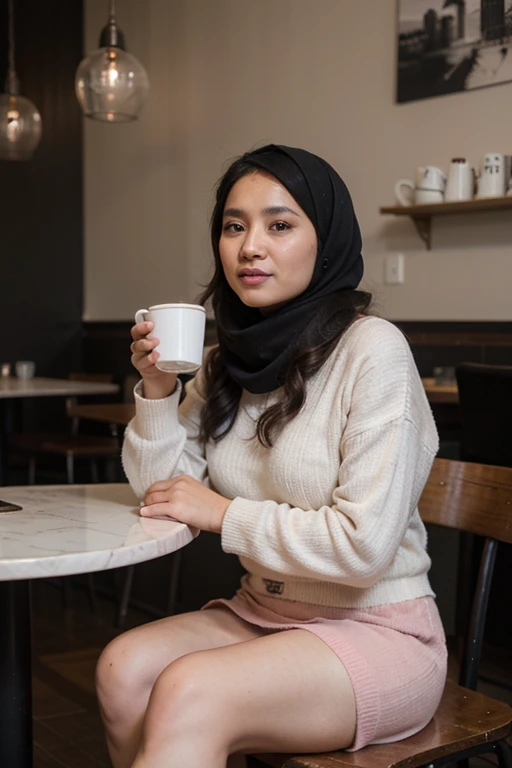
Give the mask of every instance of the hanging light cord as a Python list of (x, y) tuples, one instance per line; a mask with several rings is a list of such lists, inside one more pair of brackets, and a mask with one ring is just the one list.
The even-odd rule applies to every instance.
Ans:
[(110, 21), (114, 21), (115, 19), (115, 0), (110, 0)]
[(6, 91), (13, 95), (17, 95), (19, 91), (19, 83), (15, 69), (15, 49), (14, 26), (14, 5), (13, 0), (9, 0), (8, 8), (9, 16), (9, 29), (8, 33), (9, 37), (9, 52), (8, 57), (9, 65), (6, 80)]
[(15, 74), (15, 57), (14, 24), (14, 15), (13, 0), (9, 0), (9, 69)]

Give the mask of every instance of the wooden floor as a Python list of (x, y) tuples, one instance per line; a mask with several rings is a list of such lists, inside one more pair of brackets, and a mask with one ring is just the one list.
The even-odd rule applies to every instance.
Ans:
[[(34, 768), (112, 768), (106, 748), (94, 690), (94, 668), (101, 650), (119, 631), (113, 628), (114, 607), (112, 602), (100, 598), (96, 615), (91, 612), (86, 591), (79, 584), (72, 590), (72, 608), (65, 610), (62, 605), (62, 592), (50, 583), (36, 582), (33, 586), (33, 649), (34, 743)], [(149, 617), (130, 609), (126, 628), (147, 622)]]
[[(105, 744), (94, 691), (94, 667), (102, 648), (118, 633), (113, 627), (114, 606), (112, 602), (99, 597), (96, 615), (91, 612), (86, 591), (78, 584), (73, 590), (72, 609), (63, 609), (61, 591), (47, 582), (35, 582), (33, 597), (34, 613), (33, 632), (34, 662), (33, 660), (35, 768), (111, 768)], [(485, 677), (494, 679), (494, 683), (482, 681), (480, 691), (512, 703), (512, 661), (510, 654), (488, 649), (483, 667)], [(145, 623), (152, 619), (143, 613), (130, 610), (126, 628)], [(484, 768), (494, 761), (488, 758), (471, 760), (471, 768)]]

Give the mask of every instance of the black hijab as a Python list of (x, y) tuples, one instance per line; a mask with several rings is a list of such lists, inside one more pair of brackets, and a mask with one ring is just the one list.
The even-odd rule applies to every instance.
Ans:
[(282, 386), (286, 368), (300, 339), (307, 336), (308, 346), (314, 346), (322, 341), (324, 336), (321, 316), (328, 317), (330, 308), (337, 302), (340, 291), (354, 290), (363, 276), (362, 244), (360, 231), (349, 192), (339, 175), (325, 160), (304, 150), (277, 145), (268, 145), (245, 155), (240, 159), (276, 177), (295, 199), (313, 223), (317, 234), (318, 250), (312, 279), (304, 292), (270, 315), (264, 316), (259, 309), (245, 306), (224, 279), (223, 288), (213, 303), (218, 326), (219, 344), (226, 368), (232, 379), (249, 392), (257, 394), (270, 392)]

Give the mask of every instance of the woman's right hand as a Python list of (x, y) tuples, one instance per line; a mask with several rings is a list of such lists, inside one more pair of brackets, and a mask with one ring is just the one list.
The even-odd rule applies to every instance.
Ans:
[(143, 378), (144, 384), (144, 396), (149, 399), (160, 399), (168, 396), (173, 393), (176, 387), (177, 373), (167, 373), (159, 370), (155, 364), (159, 357), (159, 353), (155, 349), (160, 342), (156, 337), (148, 338), (154, 327), (154, 323), (150, 321), (144, 321), (133, 326), (131, 330), (132, 342), (130, 349), (132, 353), (131, 362)]

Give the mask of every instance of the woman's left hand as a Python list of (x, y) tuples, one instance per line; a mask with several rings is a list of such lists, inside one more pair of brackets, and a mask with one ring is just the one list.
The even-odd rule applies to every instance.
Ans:
[(190, 476), (183, 474), (168, 480), (156, 482), (147, 490), (144, 501), (144, 505), (140, 510), (141, 516), (172, 519), (203, 530), (220, 533), (224, 515), (231, 501), (210, 489)]

